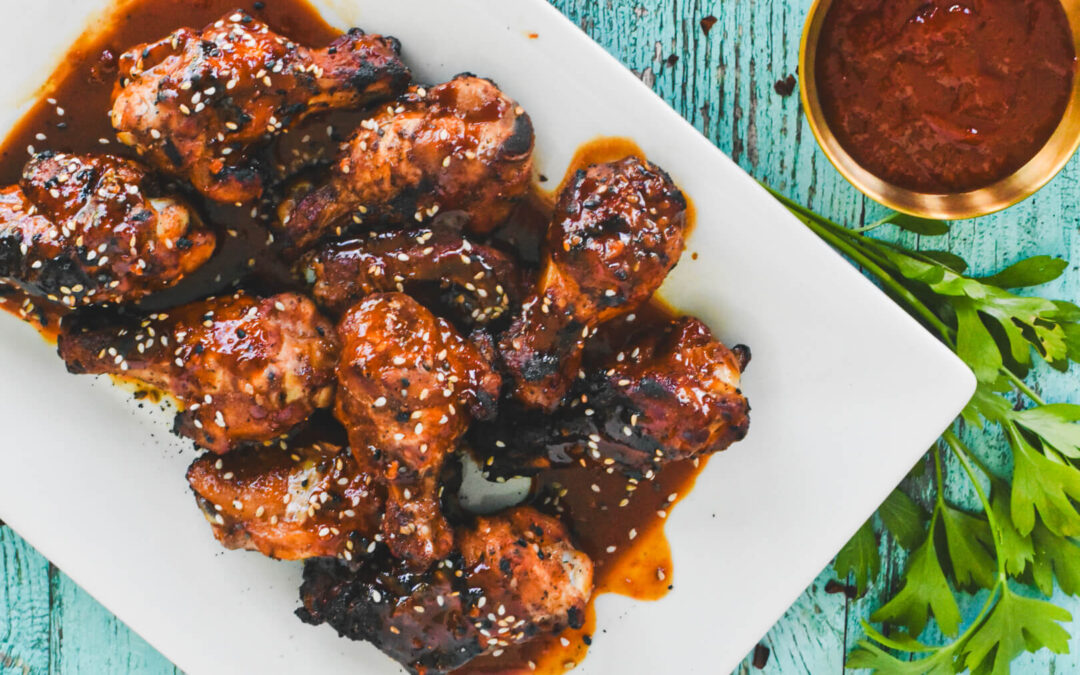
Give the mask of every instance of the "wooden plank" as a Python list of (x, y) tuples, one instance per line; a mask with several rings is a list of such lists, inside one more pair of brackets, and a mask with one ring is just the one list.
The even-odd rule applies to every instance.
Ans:
[(0, 586), (0, 673), (10, 675), (48, 672), (50, 663), (49, 636), (49, 610), (50, 604), (49, 563), (7, 527), (0, 527), (0, 572), (3, 576), (3, 582)]

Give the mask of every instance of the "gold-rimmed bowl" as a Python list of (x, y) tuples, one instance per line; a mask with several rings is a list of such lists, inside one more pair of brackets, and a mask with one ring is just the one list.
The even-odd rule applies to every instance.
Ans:
[[(940, 219), (964, 219), (989, 214), (1016, 204), (1038, 191), (1062, 169), (1080, 146), (1080, 71), (1074, 76), (1070, 99), (1060, 122), (1046, 143), (1031, 159), (1012, 174), (985, 187), (970, 191), (955, 193), (930, 193), (914, 191), (889, 183), (861, 166), (842, 146), (830, 128), (819, 99), (816, 78), (816, 61), (821, 31), (833, 0), (815, 0), (808, 15), (801, 39), (799, 69), (800, 95), (811, 129), (825, 155), (840, 173), (859, 190), (876, 201), (894, 210), (922, 217)], [(1069, 22), (1075, 51), (1080, 57), (1080, 2), (1064, 0), (1062, 4)]]

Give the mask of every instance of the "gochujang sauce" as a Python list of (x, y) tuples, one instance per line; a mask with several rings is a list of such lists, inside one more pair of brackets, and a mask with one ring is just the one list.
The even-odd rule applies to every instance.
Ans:
[(819, 98), (829, 127), (845, 150), (863, 167), (892, 185), (933, 194), (963, 192), (985, 187), (1017, 171), (1045, 145), (1062, 118), (1071, 96), (1076, 67), (1074, 41), (1061, 0), (835, 0), (826, 15), (817, 47), (816, 78)]
[[(117, 142), (107, 117), (118, 56), (131, 45), (153, 41), (181, 26), (202, 27), (239, 6), (284, 35), (317, 48), (339, 36), (304, 0), (269, 0), (262, 2), (227, 0), (135, 0), (123, 3), (109, 19), (80, 38), (42, 90), (39, 100), (9, 133), (0, 150), (0, 186), (16, 182), (32, 152), (46, 149), (76, 153), (110, 153), (134, 158), (133, 150)], [(673, 505), (690, 490), (705, 460), (676, 463), (664, 468), (650, 481), (637, 482), (598, 464), (548, 469), (535, 479), (534, 494), (562, 494), (558, 507), (581, 548), (593, 558), (596, 566), (597, 593), (614, 592), (641, 599), (660, 599), (672, 586), (672, 561), (663, 526)], [(190, 189), (185, 197), (222, 235), (222, 247), (209, 264), (176, 286), (141, 303), (149, 310), (169, 307), (238, 286), (256, 291), (281, 289), (292, 284), (268, 237), (267, 221), (273, 217), (273, 194), (262, 204), (240, 208), (207, 201)], [(362, 112), (338, 112), (312, 117), (271, 143), (262, 159), (272, 161), (285, 176), (323, 165), (365, 116)], [(484, 657), (466, 665), (459, 673), (563, 672), (580, 662), (592, 641), (593, 619), (591, 609), (584, 626), (557, 636), (542, 635), (497, 657)], [(541, 257), (539, 247), (551, 213), (555, 190), (544, 192), (546, 177), (493, 239), (518, 254), (524, 267), (535, 269)], [(613, 351), (633, 332), (653, 326), (658, 331), (672, 318), (672, 311), (657, 301), (633, 314), (616, 320), (594, 340), (597, 349)], [(0, 306), (40, 327), (50, 338), (66, 308), (0, 285)], [(641, 153), (635, 144), (622, 139), (601, 139), (580, 148), (566, 175), (589, 164)], [(344, 431), (330, 415), (318, 414), (301, 434), (304, 439), (342, 443)], [(291, 620), (292, 607), (281, 607), (283, 621)], [(136, 398), (148, 398), (145, 388), (137, 389)], [(193, 503), (191, 517), (200, 517)], [(361, 26), (376, 32), (380, 26)]]

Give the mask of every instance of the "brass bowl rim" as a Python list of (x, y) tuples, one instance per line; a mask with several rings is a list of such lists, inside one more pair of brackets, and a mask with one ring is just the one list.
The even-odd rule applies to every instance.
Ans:
[(1077, 59), (1070, 99), (1060, 121), (1048, 141), (1031, 159), (1012, 174), (990, 185), (972, 191), (955, 193), (924, 193), (896, 186), (865, 169), (842, 147), (829, 127), (817, 95), (816, 72), (816, 57), (821, 27), (834, 0), (814, 0), (808, 13), (801, 36), (798, 68), (800, 96), (803, 110), (816, 141), (828, 160), (845, 179), (865, 195), (891, 209), (919, 217), (954, 220), (978, 217), (999, 211), (1019, 203), (1037, 192), (1061, 171), (1080, 147), (1080, 3), (1060, 0), (1068, 20)]

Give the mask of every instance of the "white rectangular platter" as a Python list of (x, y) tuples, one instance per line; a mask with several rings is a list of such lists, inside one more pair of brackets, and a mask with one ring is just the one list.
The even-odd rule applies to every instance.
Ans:
[[(529, 110), (536, 128), (539, 170), (560, 177), (576, 146), (599, 135), (631, 137), (683, 187), (697, 205), (698, 221), (682, 261), (662, 291), (678, 309), (700, 316), (729, 344), (747, 343), (755, 355), (743, 384), (753, 406), (750, 436), (710, 463), (690, 496), (673, 511), (668, 527), (675, 562), (674, 591), (658, 603), (641, 603), (606, 594), (598, 600), (598, 633), (581, 673), (726, 673), (732, 669), (883, 499), (967, 401), (975, 386), (972, 375), (958, 360), (835, 253), (813, 236), (751, 179), (610, 56), (543, 1), (330, 0), (319, 3), (330, 22), (398, 36), (405, 58), (421, 79), (438, 82), (464, 70), (491, 77)], [(368, 645), (340, 640), (330, 628), (304, 626), (294, 617), (300, 566), (221, 549), (195, 506), (183, 476), (194, 452), (169, 434), (170, 414), (138, 408), (107, 380), (69, 376), (51, 346), (14, 318), (0, 315), (0, 481), (0, 517), (174, 662), (189, 673), (397, 673), (401, 669)], [(10, 4), (0, 25), (0, 129), (7, 129), (103, 0), (38, 0)]]

